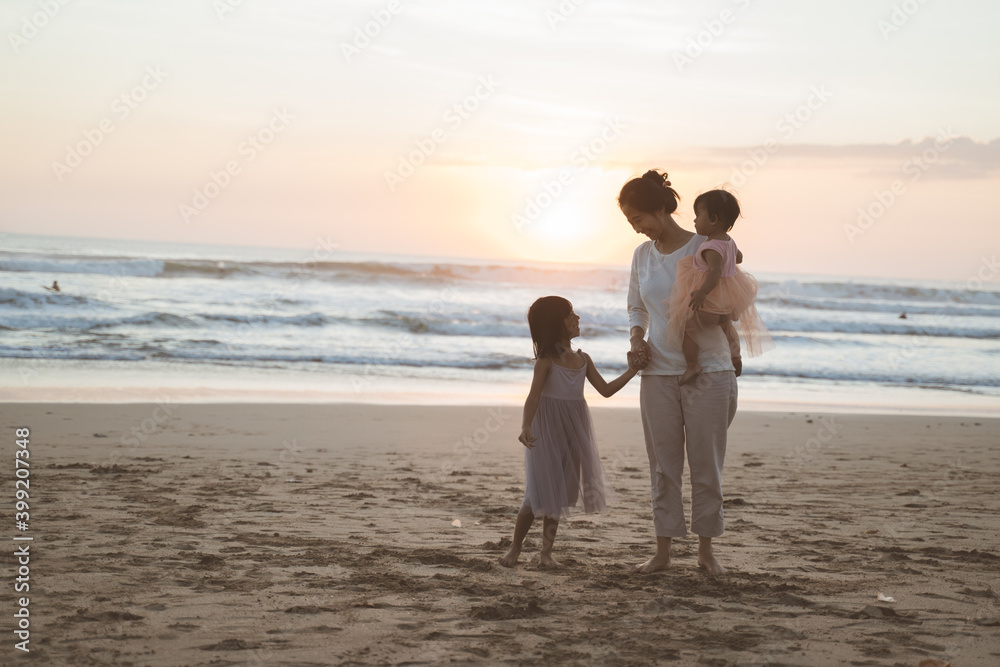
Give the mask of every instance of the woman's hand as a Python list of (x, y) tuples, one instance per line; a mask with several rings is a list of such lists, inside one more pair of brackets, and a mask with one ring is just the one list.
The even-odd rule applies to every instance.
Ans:
[(630, 354), (635, 358), (635, 366), (640, 370), (644, 369), (651, 362), (651, 352), (648, 343), (642, 338), (636, 337), (631, 340), (631, 349)]
[(530, 426), (523, 428), (521, 433), (518, 438), (521, 443), (528, 448), (533, 448), (536, 438), (532, 435)]
[(636, 354), (631, 351), (627, 353), (627, 357), (628, 365), (629, 369), (636, 372), (643, 369), (648, 365), (648, 361), (644, 362), (641, 362)]

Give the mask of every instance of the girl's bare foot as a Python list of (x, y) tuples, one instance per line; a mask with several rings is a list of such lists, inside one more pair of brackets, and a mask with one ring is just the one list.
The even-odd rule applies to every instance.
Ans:
[(633, 568), (633, 573), (642, 574), (649, 574), (657, 571), (664, 570), (670, 567), (670, 556), (662, 556), (658, 554), (646, 561), (646, 562)]
[(551, 555), (547, 554), (541, 556), (540, 554), (539, 569), (554, 569), (561, 568), (562, 564), (554, 560)]
[(679, 382), (679, 385), (685, 385), (694, 379), (702, 371), (702, 367), (697, 363), (687, 367)]
[(521, 550), (522, 549), (512, 546), (508, 552), (504, 556), (499, 559), (499, 562), (502, 566), (511, 568), (515, 566), (518, 560)]

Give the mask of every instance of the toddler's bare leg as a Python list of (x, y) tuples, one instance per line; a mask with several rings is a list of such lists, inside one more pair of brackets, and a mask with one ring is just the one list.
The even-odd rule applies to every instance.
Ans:
[(532, 512), (528, 511), (521, 511), (517, 516), (514, 533), (512, 540), (512, 545), (507, 553), (499, 559), (500, 564), (506, 567), (513, 567), (517, 562), (522, 549), (523, 541), (534, 520), (534, 516)]
[(735, 370), (735, 374), (738, 378), (741, 374), (742, 364), (739, 335), (733, 325), (732, 320), (729, 316), (720, 316), (720, 325), (724, 332), (728, 341), (731, 353), (731, 357)]
[(557, 568), (562, 565), (552, 558), (551, 553), (558, 525), (558, 520), (546, 516), (543, 520), (543, 534), (539, 568)]
[(694, 335), (700, 328), (700, 314), (696, 313), (690, 317), (686, 325), (684, 337), (682, 343), (682, 349), (686, 363), (686, 369), (679, 382), (680, 386), (686, 384), (697, 376), (701, 372), (702, 368), (698, 362), (698, 356), (699, 348)]
[(684, 340), (681, 344), (687, 367), (679, 382), (680, 386), (692, 381), (703, 369), (698, 362), (698, 346), (693, 334), (707, 327), (720, 325), (720, 315), (699, 311), (690, 318), (686, 324)]

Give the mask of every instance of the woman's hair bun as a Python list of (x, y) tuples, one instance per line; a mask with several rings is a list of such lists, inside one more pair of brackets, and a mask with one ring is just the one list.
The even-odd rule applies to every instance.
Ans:
[(619, 206), (629, 206), (643, 212), (650, 213), (664, 212), (670, 215), (676, 211), (680, 196), (671, 186), (666, 173), (653, 169), (647, 171), (640, 177), (630, 179), (622, 188), (618, 197)]
[(665, 187), (670, 187), (671, 183), (667, 178), (667, 174), (662, 172), (662, 174), (655, 170), (650, 170), (643, 174), (642, 178), (650, 180)]

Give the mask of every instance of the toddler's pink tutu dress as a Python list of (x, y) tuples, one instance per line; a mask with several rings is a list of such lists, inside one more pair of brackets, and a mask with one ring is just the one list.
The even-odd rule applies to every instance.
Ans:
[(553, 363), (542, 390), (537, 409), (531, 425), (532, 434), (536, 440), (533, 448), (525, 448), (526, 487), (521, 510), (529, 509), (537, 517), (557, 518), (568, 516), (570, 508), (582, 507), (586, 513), (603, 512), (614, 495), (600, 461), (589, 410), (583, 393), (587, 363), (578, 369), (566, 368)]
[(736, 265), (737, 247), (733, 240), (714, 239), (705, 241), (694, 254), (680, 259), (677, 265), (675, 282), (671, 294), (669, 305), (668, 338), (680, 345), (683, 340), (686, 324), (695, 312), (690, 309), (691, 293), (700, 288), (704, 281), (709, 268), (703, 257), (705, 250), (714, 250), (722, 256), (722, 274), (718, 284), (707, 296), (702, 311), (714, 314), (729, 315), (738, 322), (738, 329), (743, 338), (748, 356), (756, 356), (773, 347), (773, 342), (755, 307), (758, 284), (755, 278), (742, 270)]

